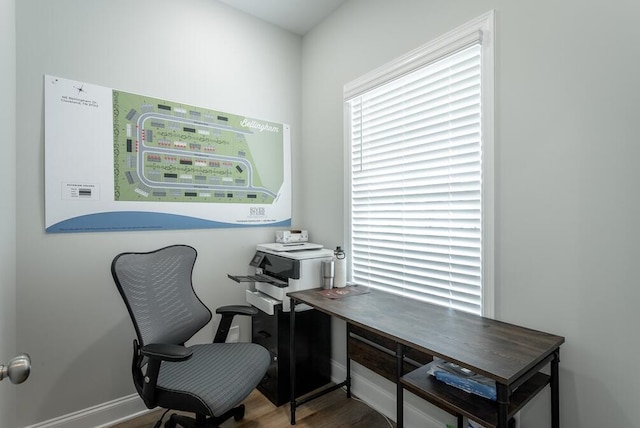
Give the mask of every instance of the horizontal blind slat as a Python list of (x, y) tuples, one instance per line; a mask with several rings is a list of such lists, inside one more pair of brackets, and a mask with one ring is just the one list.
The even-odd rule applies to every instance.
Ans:
[(482, 262), (481, 127), (480, 46), (474, 45), (346, 101), (350, 117), (351, 161), (351, 216), (352, 278), (355, 282), (438, 304), (479, 313), (482, 294)]

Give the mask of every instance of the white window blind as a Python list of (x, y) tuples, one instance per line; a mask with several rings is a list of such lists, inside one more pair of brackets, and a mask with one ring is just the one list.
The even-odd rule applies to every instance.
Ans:
[(478, 40), (435, 61), (346, 100), (348, 111), (348, 136), (351, 142), (351, 179), (350, 270), (352, 282), (478, 314), (482, 313), (483, 238), (482, 181), (482, 45)]

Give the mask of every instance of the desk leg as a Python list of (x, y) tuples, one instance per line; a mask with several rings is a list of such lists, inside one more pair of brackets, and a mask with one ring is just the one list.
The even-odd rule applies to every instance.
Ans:
[(551, 408), (552, 428), (560, 428), (559, 415), (559, 348), (555, 353), (555, 358), (551, 362), (551, 377), (550, 381), (551, 397)]
[(351, 326), (347, 321), (346, 326), (346, 348), (347, 352), (346, 359), (346, 380), (345, 378), (346, 386), (347, 398), (351, 398), (351, 369), (350, 350), (350, 346), (349, 344), (350, 342)]
[(290, 372), (290, 425), (296, 425), (295, 414), (296, 409), (295, 390), (296, 366), (295, 334), (295, 301), (292, 297), (290, 300)]
[(397, 428), (403, 428), (403, 387), (401, 382), (401, 378), (403, 374), (404, 346), (403, 344), (397, 342), (396, 357), (396, 385), (397, 389), (396, 404), (397, 410), (396, 414), (397, 420)]
[(508, 428), (508, 418), (509, 396), (509, 389), (506, 385), (502, 384), (496, 382), (496, 387), (498, 410), (498, 419), (497, 428)]

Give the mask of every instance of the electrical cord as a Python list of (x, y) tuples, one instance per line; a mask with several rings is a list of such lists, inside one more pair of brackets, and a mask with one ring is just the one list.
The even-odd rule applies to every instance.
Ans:
[[(351, 392), (351, 398), (365, 405), (373, 410), (381, 416), (382, 416), (389, 426), (390, 428), (394, 428), (393, 427), (392, 423), (388, 417), (376, 409), (372, 407), (362, 400), (356, 397)], [(346, 391), (346, 387), (341, 388)]]
[(154, 426), (153, 428), (160, 428), (162, 424), (163, 419), (165, 416), (171, 409), (167, 409), (161, 416)]

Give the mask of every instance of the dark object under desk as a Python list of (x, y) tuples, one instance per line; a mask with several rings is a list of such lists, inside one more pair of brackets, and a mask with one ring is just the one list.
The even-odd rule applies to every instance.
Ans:
[[(392, 376), (397, 386), (397, 427), (403, 427), (403, 391), (406, 389), (458, 417), (458, 426), (462, 426), (463, 417), (467, 417), (488, 427), (508, 428), (508, 420), (548, 384), (551, 390), (551, 428), (559, 428), (559, 380), (558, 376), (559, 348), (564, 341), (562, 337), (438, 306), (375, 290), (365, 294), (337, 299), (326, 298), (316, 289), (289, 293), (292, 309), (298, 304), (304, 303), (320, 311), (347, 322), (347, 379), (302, 401), (291, 398), (291, 424), (295, 424), (296, 407), (326, 392), (345, 386), (350, 397), (350, 361), (355, 358), (352, 352), (361, 334), (352, 334), (352, 329), (361, 332), (370, 333), (381, 341), (365, 339), (362, 344), (380, 352), (380, 362), (391, 357), (397, 365)], [(407, 355), (410, 351), (437, 357), (457, 364), (496, 381), (497, 402), (473, 395), (435, 380), (428, 374), (423, 366), (407, 373)], [(291, 345), (291, 361), (295, 361), (295, 344)], [(539, 371), (546, 366), (550, 366), (550, 376)], [(291, 379), (295, 379), (295, 364), (291, 364)], [(291, 316), (290, 328), (295, 330), (295, 316)], [(379, 346), (378, 342), (386, 342), (392, 346)]]
[[(331, 381), (331, 317), (314, 309), (296, 313), (296, 332), (295, 341), (297, 345), (296, 362), (297, 372), (295, 390), (298, 397), (325, 385)], [(275, 405), (279, 406), (290, 401), (290, 369), (289, 365), (290, 353), (290, 312), (284, 312), (281, 307), (277, 307), (273, 316), (261, 311), (252, 318), (252, 341), (265, 347), (271, 355), (271, 363), (265, 376), (256, 388)]]

